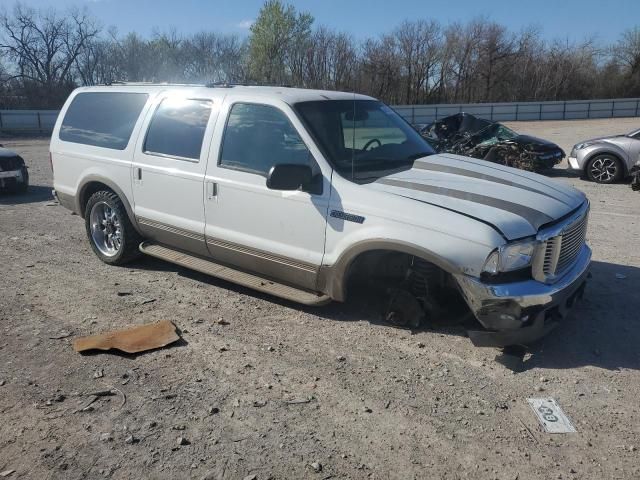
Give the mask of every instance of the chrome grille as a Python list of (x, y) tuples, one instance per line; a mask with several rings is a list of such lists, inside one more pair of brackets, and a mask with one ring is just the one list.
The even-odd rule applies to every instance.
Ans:
[[(568, 225), (554, 228), (555, 232), (549, 236), (548, 234), (542, 242), (536, 254), (533, 266), (533, 275), (535, 279), (547, 283), (552, 283), (570, 268), (575, 262), (586, 239), (586, 235), (588, 219), (588, 208), (577, 218), (570, 219)], [(544, 231), (540, 234), (544, 237)]]

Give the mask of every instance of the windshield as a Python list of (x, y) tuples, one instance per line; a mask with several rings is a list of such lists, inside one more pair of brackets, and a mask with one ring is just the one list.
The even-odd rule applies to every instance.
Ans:
[(388, 170), (410, 166), (415, 159), (436, 153), (432, 147), (404, 120), (389, 107), (380, 102), (372, 100), (328, 100), (296, 103), (295, 108), (327, 158), (342, 176), (355, 180), (386, 175)]

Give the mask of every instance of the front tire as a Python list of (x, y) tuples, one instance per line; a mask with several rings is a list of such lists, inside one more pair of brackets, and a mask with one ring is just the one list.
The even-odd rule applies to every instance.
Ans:
[(590, 180), (597, 183), (606, 184), (610, 184), (615, 183), (621, 180), (624, 173), (621, 161), (616, 157), (610, 154), (602, 154), (594, 156), (588, 163), (585, 170), (587, 177)]
[(95, 192), (89, 199), (85, 208), (85, 220), (86, 232), (93, 251), (104, 262), (111, 265), (123, 265), (140, 256), (138, 248), (143, 239), (132, 224), (122, 201), (114, 192), (107, 190)]

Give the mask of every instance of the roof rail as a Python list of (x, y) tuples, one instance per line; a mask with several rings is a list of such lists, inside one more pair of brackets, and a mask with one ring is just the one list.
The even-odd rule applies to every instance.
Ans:
[(195, 87), (199, 86), (201, 87), (206, 85), (204, 84), (184, 83), (162, 82), (140, 82), (118, 81), (114, 81), (103, 84), (102, 86), (124, 85), (125, 86), (190, 86)]

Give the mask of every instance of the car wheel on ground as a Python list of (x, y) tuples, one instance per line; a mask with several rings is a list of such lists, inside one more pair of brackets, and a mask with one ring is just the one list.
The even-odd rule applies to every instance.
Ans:
[(22, 182), (16, 182), (15, 188), (15, 192), (20, 193), (24, 193), (28, 190), (29, 182), (29, 177), (28, 170), (26, 166), (21, 167), (22, 178)]
[(122, 265), (138, 257), (140, 253), (138, 249), (139, 245), (143, 240), (130, 221), (122, 201), (114, 192), (107, 190), (102, 190), (92, 194), (86, 205), (85, 212), (85, 220), (86, 230), (92, 249), (103, 262), (113, 265)]
[(588, 179), (597, 183), (608, 184), (614, 183), (620, 181), (624, 173), (622, 164), (618, 158), (609, 154), (599, 154), (590, 159), (585, 170)]

